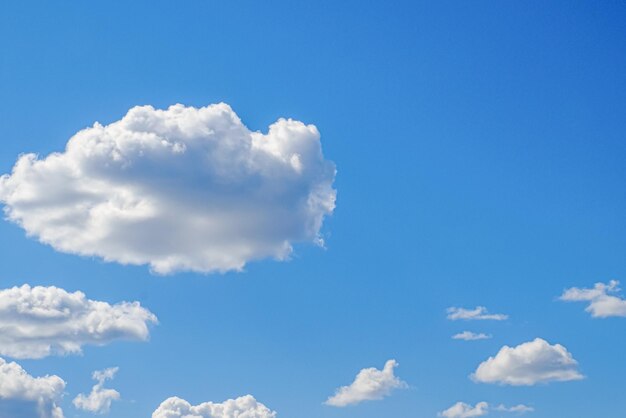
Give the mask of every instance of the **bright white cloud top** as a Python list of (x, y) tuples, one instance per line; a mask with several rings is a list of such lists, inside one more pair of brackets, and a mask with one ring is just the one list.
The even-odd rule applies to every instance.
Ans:
[(335, 395), (328, 398), (325, 404), (330, 406), (343, 407), (360, 403), (364, 401), (376, 400), (380, 400), (389, 395), (396, 389), (408, 388), (407, 384), (394, 375), (394, 370), (399, 364), (394, 360), (388, 360), (382, 370), (371, 368), (362, 369), (357, 375), (353, 383), (348, 386), (344, 386), (337, 389)]
[(80, 394), (73, 400), (73, 404), (76, 408), (88, 411), (97, 414), (105, 414), (109, 412), (112, 402), (120, 399), (120, 393), (114, 389), (104, 388), (105, 381), (113, 379), (118, 370), (117, 366), (100, 371), (96, 371), (92, 374), (92, 378), (97, 381), (88, 395)]
[(491, 410), (502, 412), (521, 414), (534, 411), (534, 408), (521, 404), (510, 407), (501, 404), (493, 408), (486, 402), (479, 402), (474, 406), (473, 406), (464, 402), (458, 402), (449, 408), (439, 413), (438, 416), (446, 418), (467, 418), (484, 416), (489, 414)]
[(62, 355), (80, 353), (83, 345), (103, 345), (118, 340), (146, 341), (149, 336), (149, 324), (158, 322), (156, 316), (136, 302), (124, 302), (112, 305), (106, 302), (90, 300), (80, 291), (70, 293), (60, 288), (24, 285), (0, 291), (0, 354), (16, 358), (40, 358), (52, 355)]
[(484, 333), (476, 333), (469, 331), (463, 331), (452, 336), (452, 339), (468, 341), (483, 340), (492, 338), (492, 336)]
[(276, 413), (258, 401), (251, 395), (247, 395), (234, 399), (230, 399), (220, 403), (208, 402), (193, 406), (185, 400), (175, 397), (168, 398), (152, 413), (152, 418), (276, 418)]
[(569, 302), (576, 301), (589, 302), (589, 305), (584, 309), (588, 312), (591, 313), (592, 317), (598, 318), (615, 317), (626, 317), (626, 300), (614, 294), (620, 291), (618, 280), (611, 280), (608, 284), (600, 283), (596, 283), (593, 288), (578, 288), (574, 287), (568, 289), (560, 296), (560, 300)]
[(489, 410), (489, 406), (487, 402), (480, 402), (473, 406), (463, 402), (458, 402), (452, 406), (444, 411), (440, 412), (438, 415), (445, 418), (467, 418), (483, 416), (488, 414)]
[(41, 377), (34, 377), (28, 374), (21, 366), (14, 362), (7, 362), (0, 357), (0, 416), (15, 418), (63, 418), (63, 411), (58, 405), (65, 387), (65, 381), (56, 375)]
[(107, 261), (138, 265), (149, 264), (154, 272), (164, 274), (184, 270), (207, 273), (216, 271), (241, 270), (248, 262), (269, 257), (283, 261), (292, 253), (292, 243), (312, 241), (321, 244), (320, 230), (325, 216), (334, 212), (336, 193), (332, 186), (336, 171), (333, 163), (323, 158), (318, 128), (289, 119), (280, 119), (270, 126), (267, 134), (250, 131), (228, 105), (222, 103), (200, 108), (188, 107), (178, 104), (161, 111), (147, 105), (133, 108), (120, 120), (105, 126), (97, 123), (79, 132), (69, 140), (65, 150), (40, 159), (34, 154), (23, 155), (17, 161), (11, 174), (0, 177), (0, 201), (4, 203), (7, 217), (25, 229), (28, 234), (62, 252), (100, 257)]
[(493, 320), (500, 321), (508, 319), (508, 315), (502, 314), (489, 314), (486, 307), (482, 306), (479, 306), (473, 309), (469, 309), (456, 307), (451, 307), (447, 309), (447, 319), (452, 320)]
[(557, 344), (552, 345), (540, 338), (536, 338), (535, 340), (521, 344), (515, 347), (503, 346), (496, 355), (481, 363), (471, 377), (474, 381), (484, 383), (495, 383), (518, 386), (523, 385), (527, 386), (554, 381), (564, 381), (579, 380), (584, 377), (578, 370), (578, 363), (563, 345)]

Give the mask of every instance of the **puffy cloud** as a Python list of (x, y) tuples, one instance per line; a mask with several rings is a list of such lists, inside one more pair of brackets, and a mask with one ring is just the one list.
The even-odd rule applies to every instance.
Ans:
[(73, 401), (74, 406), (79, 409), (85, 410), (97, 414), (105, 414), (109, 412), (112, 402), (120, 399), (120, 393), (116, 390), (104, 388), (105, 381), (113, 379), (118, 370), (118, 367), (115, 367), (93, 372), (92, 378), (98, 382), (94, 385), (89, 395), (79, 394)]
[(322, 244), (319, 233), (324, 217), (334, 211), (336, 193), (332, 186), (335, 175), (335, 165), (323, 157), (319, 132), (315, 126), (288, 119), (280, 119), (270, 126), (267, 134), (250, 131), (228, 105), (222, 103), (200, 108), (188, 107), (178, 104), (161, 111), (149, 106), (134, 107), (120, 120), (105, 126), (96, 124), (79, 132), (69, 140), (65, 150), (40, 159), (35, 154), (25, 154), (18, 159), (11, 174), (0, 177), (0, 202), (4, 202), (7, 218), (20, 225), (30, 235), (62, 252), (100, 257), (107, 261), (138, 265), (149, 264), (155, 272), (165, 274), (181, 270), (204, 272), (241, 270), (247, 262), (270, 257), (281, 260), (289, 258), (293, 243), (312, 241)]
[[(468, 418), (488, 415), (491, 409), (490, 405), (486, 402), (478, 402), (475, 406), (462, 402), (458, 402), (446, 410), (439, 413), (438, 416), (446, 418)], [(507, 412), (521, 414), (534, 411), (534, 408), (522, 404), (510, 407), (501, 404), (492, 409), (499, 412)]]
[(272, 411), (249, 394), (235, 399), (230, 399), (220, 403), (208, 402), (193, 406), (185, 400), (175, 397), (168, 398), (152, 413), (152, 418), (276, 418), (276, 412)]
[(446, 410), (438, 414), (439, 416), (447, 418), (464, 418), (477, 417), (487, 415), (489, 411), (489, 407), (487, 402), (481, 402), (477, 403), (474, 407), (466, 403), (462, 402), (458, 402)]
[(533, 412), (534, 408), (523, 404), (519, 404), (514, 406), (508, 407), (502, 404), (500, 404), (494, 408), (496, 411), (507, 412), (522, 414), (529, 412)]
[(578, 380), (584, 378), (577, 370), (577, 362), (563, 345), (558, 344), (552, 345), (540, 338), (536, 338), (535, 340), (521, 344), (515, 347), (503, 346), (496, 355), (481, 363), (471, 377), (475, 381), (485, 383), (497, 383), (511, 385), (531, 385), (553, 381), (563, 381)]
[(613, 294), (620, 291), (619, 286), (619, 281), (613, 280), (607, 284), (601, 283), (596, 283), (592, 289), (584, 288), (580, 289), (575, 287), (568, 289), (560, 296), (560, 300), (567, 301), (588, 301), (589, 303), (585, 310), (591, 313), (592, 317), (602, 318), (615, 316), (620, 317), (626, 317), (626, 300)]
[(41, 358), (52, 354), (61, 355), (81, 352), (81, 347), (86, 344), (103, 345), (116, 340), (146, 340), (149, 335), (148, 325), (157, 321), (157, 317), (136, 302), (124, 302), (112, 305), (105, 302), (90, 300), (81, 292), (70, 293), (60, 288), (23, 285), (0, 291), (0, 354), (16, 358)]
[(476, 333), (469, 331), (463, 331), (452, 336), (452, 339), (470, 341), (488, 339), (493, 338), (491, 337), (493, 336), (482, 333)]
[(15, 418), (63, 418), (63, 411), (57, 404), (62, 396), (66, 383), (58, 376), (32, 377), (21, 366), (14, 362), (7, 362), (0, 357), (0, 415)]
[(508, 319), (508, 315), (502, 314), (489, 314), (486, 308), (482, 306), (479, 306), (474, 309), (468, 309), (455, 307), (451, 307), (447, 309), (447, 319), (452, 320), (495, 320), (499, 321)]
[(370, 400), (379, 400), (391, 394), (394, 389), (406, 388), (407, 384), (394, 375), (394, 370), (399, 364), (394, 360), (388, 360), (382, 371), (375, 368), (367, 368), (360, 371), (351, 385), (338, 388), (333, 396), (329, 397), (325, 404), (332, 406), (341, 407), (351, 405)]

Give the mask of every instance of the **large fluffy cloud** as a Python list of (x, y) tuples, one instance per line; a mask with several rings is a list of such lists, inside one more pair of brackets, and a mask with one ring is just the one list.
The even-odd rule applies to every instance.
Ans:
[(481, 363), (471, 377), (475, 381), (485, 383), (497, 383), (511, 385), (531, 385), (553, 381), (563, 381), (578, 380), (583, 378), (578, 369), (578, 364), (565, 347), (559, 344), (552, 345), (540, 338), (536, 338), (535, 340), (521, 344), (515, 347), (503, 346), (496, 355)]
[(0, 354), (16, 358), (39, 358), (54, 354), (60, 355), (80, 352), (83, 345), (87, 344), (102, 345), (115, 340), (146, 340), (149, 335), (148, 325), (157, 321), (155, 315), (141, 306), (138, 302), (124, 302), (112, 305), (106, 302), (90, 300), (81, 292), (70, 293), (60, 288), (23, 285), (0, 291)]
[(342, 407), (370, 400), (379, 400), (391, 394), (394, 389), (403, 388), (407, 387), (407, 384), (394, 375), (394, 370), (399, 364), (394, 360), (388, 360), (382, 370), (371, 368), (362, 369), (357, 375), (352, 384), (338, 388), (333, 396), (329, 397), (325, 403), (331, 406)]
[(228, 105), (222, 103), (201, 108), (174, 105), (165, 110), (157, 110), (150, 106), (133, 107), (122, 119), (107, 126), (96, 124), (79, 132), (69, 140), (65, 150), (40, 159), (34, 154), (22, 155), (16, 163), (11, 174), (0, 177), (0, 201), (4, 203), (7, 217), (24, 228), (28, 234), (62, 252), (93, 256), (125, 264), (149, 264), (158, 274), (181, 270), (204, 272), (239, 270), (249, 261), (265, 258), (286, 259), (292, 251), (292, 243), (310, 241), (321, 243), (319, 232), (325, 215), (332, 213), (335, 205), (334, 164), (323, 157), (319, 133), (315, 126), (282, 118), (270, 126), (267, 134), (249, 131)]
[(251, 395), (247, 395), (234, 399), (230, 399), (220, 403), (208, 402), (193, 406), (185, 400), (175, 397), (168, 398), (152, 413), (152, 418), (276, 418), (276, 413), (258, 401)]
[(600, 283), (596, 283), (593, 288), (578, 288), (574, 287), (566, 290), (559, 298), (564, 301), (579, 301), (590, 302), (585, 310), (595, 317), (603, 318), (608, 317), (626, 317), (626, 300), (614, 294), (620, 291), (618, 280), (611, 280), (608, 284)]
[(15, 418), (63, 418), (63, 412), (57, 404), (63, 394), (65, 383), (59, 376), (32, 377), (21, 366), (14, 362), (7, 362), (0, 357), (0, 416)]
[(473, 309), (469, 309), (456, 307), (451, 307), (447, 309), (447, 318), (450, 320), (495, 320), (500, 321), (508, 319), (508, 315), (502, 314), (489, 314), (486, 307), (482, 306), (479, 306)]
[(92, 378), (97, 381), (88, 395), (80, 394), (73, 400), (73, 403), (76, 408), (99, 414), (105, 414), (109, 412), (112, 402), (120, 399), (120, 393), (114, 389), (104, 388), (105, 381), (113, 379), (118, 370), (117, 366), (94, 372)]

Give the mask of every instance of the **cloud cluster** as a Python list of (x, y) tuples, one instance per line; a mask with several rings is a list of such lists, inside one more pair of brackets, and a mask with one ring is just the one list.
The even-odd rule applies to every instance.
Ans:
[(60, 288), (23, 285), (0, 291), (0, 354), (16, 358), (41, 358), (52, 354), (61, 355), (81, 352), (81, 347), (86, 344), (101, 345), (117, 340), (146, 340), (149, 335), (148, 325), (157, 321), (156, 316), (136, 302), (124, 302), (112, 305), (106, 302), (90, 300), (81, 292), (70, 293)]
[(251, 395), (247, 395), (234, 399), (230, 399), (220, 403), (208, 402), (193, 406), (185, 400), (175, 397), (168, 398), (152, 413), (152, 418), (276, 418), (276, 413), (258, 401)]
[(481, 363), (471, 377), (475, 381), (485, 383), (497, 383), (509, 385), (533, 385), (539, 383), (545, 383), (553, 381), (563, 381), (578, 380), (584, 378), (577, 369), (577, 362), (563, 345), (558, 344), (552, 345), (540, 338), (536, 338), (535, 340), (521, 344), (515, 347), (503, 346), (496, 355)]
[(580, 289), (575, 287), (566, 289), (560, 297), (561, 301), (584, 301), (589, 303), (585, 310), (591, 313), (592, 317), (600, 318), (613, 317), (626, 317), (626, 300), (614, 294), (620, 291), (619, 286), (619, 281), (613, 280), (607, 284), (601, 283), (596, 283), (592, 289), (584, 288)]
[(486, 307), (482, 306), (479, 306), (474, 309), (470, 309), (455, 307), (451, 307), (447, 309), (447, 319), (452, 320), (493, 320), (500, 321), (508, 319), (508, 315), (502, 314), (489, 314)]
[(348, 386), (344, 386), (337, 389), (335, 395), (328, 398), (325, 404), (331, 406), (342, 407), (370, 400), (379, 400), (391, 394), (394, 389), (406, 388), (407, 384), (394, 375), (394, 370), (399, 364), (394, 360), (388, 360), (382, 370), (371, 368), (362, 369), (357, 375), (353, 383)]
[(462, 402), (458, 402), (449, 408), (439, 413), (438, 416), (446, 418), (470, 418), (488, 415), (491, 410), (521, 414), (534, 411), (534, 408), (522, 404), (510, 407), (501, 404), (493, 408), (486, 402), (478, 402), (475, 406)]
[(481, 333), (476, 333), (469, 331), (463, 331), (452, 336), (452, 339), (469, 341), (480, 340), (488, 339), (492, 338), (492, 336), (487, 334)]
[(286, 259), (292, 251), (292, 243), (311, 241), (321, 243), (320, 230), (324, 217), (334, 211), (336, 193), (332, 186), (335, 175), (335, 165), (323, 157), (319, 133), (315, 126), (282, 118), (270, 126), (267, 134), (250, 131), (228, 105), (222, 103), (200, 108), (188, 107), (178, 104), (161, 111), (147, 105), (133, 108), (120, 120), (105, 126), (98, 124), (79, 132), (69, 140), (65, 150), (40, 159), (34, 154), (21, 155), (10, 174), (0, 177), (0, 202), (4, 202), (7, 218), (20, 225), (30, 235), (62, 252), (99, 257), (107, 261), (138, 265), (149, 264), (154, 271), (164, 274), (182, 270), (205, 272), (240, 270), (250, 261), (266, 258)]
[(65, 383), (59, 376), (32, 377), (21, 366), (14, 362), (7, 362), (0, 357), (0, 416), (15, 418), (63, 418), (63, 411), (57, 404), (62, 396), (65, 387)]
[(120, 393), (117, 391), (112, 389), (104, 388), (105, 381), (113, 379), (118, 370), (118, 367), (115, 367), (93, 372), (92, 378), (98, 382), (94, 385), (89, 395), (79, 394), (73, 401), (74, 406), (78, 409), (86, 410), (87, 411), (98, 414), (104, 414), (109, 412), (112, 402), (120, 399)]

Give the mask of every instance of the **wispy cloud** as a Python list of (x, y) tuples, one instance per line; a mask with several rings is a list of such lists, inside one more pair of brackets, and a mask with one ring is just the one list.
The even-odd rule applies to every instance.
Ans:
[(492, 338), (492, 336), (484, 333), (476, 333), (469, 331), (463, 331), (452, 336), (452, 339), (469, 341), (480, 340), (488, 339)]
[(76, 408), (99, 414), (105, 414), (109, 412), (112, 402), (120, 399), (120, 393), (117, 391), (112, 389), (104, 388), (105, 381), (113, 379), (118, 370), (118, 367), (114, 367), (103, 370), (94, 372), (92, 378), (98, 382), (94, 385), (89, 395), (79, 394), (73, 401), (73, 403)]
[(580, 301), (589, 303), (585, 310), (591, 313), (592, 317), (600, 318), (613, 317), (626, 317), (626, 301), (623, 297), (616, 295), (620, 290), (618, 280), (611, 280), (608, 284), (600, 283), (596, 283), (593, 288), (578, 288), (574, 287), (565, 290), (559, 299), (563, 301), (572, 302)]
[(451, 307), (447, 309), (447, 318), (450, 320), (493, 320), (500, 321), (508, 319), (508, 315), (502, 314), (489, 314), (487, 308), (483, 306), (479, 306), (473, 309), (469, 309), (456, 307)]

